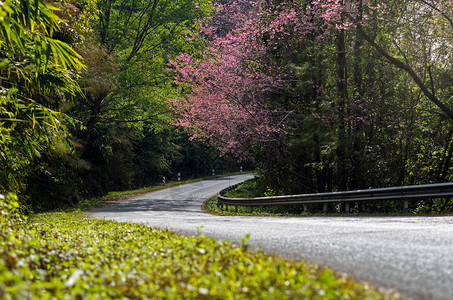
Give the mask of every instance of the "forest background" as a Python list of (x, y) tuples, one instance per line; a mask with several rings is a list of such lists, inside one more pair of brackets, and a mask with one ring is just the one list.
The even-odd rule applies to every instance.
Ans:
[[(109, 191), (150, 185), (181, 172), (185, 177), (208, 175), (213, 167), (220, 171), (239, 170), (239, 164), (256, 167), (261, 176), (257, 188), (267, 195), (318, 192), (450, 181), (453, 150), (452, 104), (453, 98), (453, 8), (449, 0), (342, 0), (240, 1), (98, 0), (44, 2), (24, 0), (4, 2), (0, 10), (0, 87), (0, 193), (17, 192), (23, 204), (35, 211), (70, 205), (88, 197), (104, 195)], [(452, 210), (453, 202), (432, 200), (413, 204), (419, 210)]]

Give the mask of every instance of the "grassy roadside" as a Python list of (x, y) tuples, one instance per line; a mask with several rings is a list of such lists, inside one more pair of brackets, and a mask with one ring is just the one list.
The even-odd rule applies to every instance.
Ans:
[(256, 207), (251, 211), (250, 207), (238, 206), (237, 212), (234, 206), (229, 206), (227, 209), (219, 205), (218, 196), (216, 195), (207, 200), (203, 205), (203, 209), (209, 213), (216, 215), (223, 216), (259, 216), (263, 217), (264, 216), (272, 217), (283, 216), (304, 216), (304, 214), (298, 213), (290, 214), (292, 213), (275, 211), (270, 207)]
[[(203, 208), (208, 212), (216, 215), (229, 216), (304, 216), (312, 216), (313, 214), (305, 213), (301, 211), (301, 207), (296, 207), (292, 210), (287, 207), (254, 207), (252, 213), (250, 207), (238, 206), (237, 211), (234, 206), (229, 206), (228, 209), (219, 205), (218, 197), (214, 196), (204, 203)], [(256, 181), (252, 179), (250, 179), (241, 184), (235, 189), (227, 192), (225, 196), (233, 198), (245, 198), (262, 197), (262, 194), (257, 194)]]
[(8, 201), (0, 200), (0, 299), (116, 299), (120, 298), (143, 299), (358, 299), (391, 299), (393, 295), (381, 293), (366, 285), (358, 284), (345, 275), (336, 274), (329, 270), (300, 262), (288, 261), (258, 252), (252, 252), (247, 249), (247, 237), (240, 247), (203, 236), (193, 237), (184, 237), (163, 229), (156, 229), (138, 224), (122, 223), (85, 218), (82, 211), (58, 212), (36, 215), (27, 220), (17, 213), (15, 201), (11, 197)]

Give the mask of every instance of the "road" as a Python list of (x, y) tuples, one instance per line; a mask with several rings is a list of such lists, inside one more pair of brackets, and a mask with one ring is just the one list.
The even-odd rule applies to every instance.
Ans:
[(102, 207), (91, 212), (90, 216), (96, 218), (104, 218), (121, 222), (136, 222), (155, 227), (171, 228), (176, 232), (189, 235), (203, 234), (218, 239), (226, 239), (239, 244), (246, 234), (251, 233), (249, 243), (251, 248), (293, 259), (301, 260), (330, 267), (337, 271), (351, 274), (356, 280), (369, 282), (376, 286), (395, 289), (408, 298), (419, 299), (453, 299), (453, 217), (300, 217), (230, 217), (210, 215), (202, 210), (201, 206), (204, 201), (224, 188), (251, 177), (253, 175), (242, 175), (184, 185), (143, 195), (123, 203)]

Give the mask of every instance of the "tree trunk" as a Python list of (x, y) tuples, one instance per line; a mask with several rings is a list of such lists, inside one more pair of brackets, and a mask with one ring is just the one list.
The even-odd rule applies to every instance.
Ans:
[[(106, 0), (107, 3), (104, 2), (104, 3), (100, 1), (98, 4), (99, 12), (100, 32), (99, 31), (100, 39), (100, 44), (104, 46), (111, 51), (111, 50), (108, 46), (107, 38), (109, 27), (111, 8), (111, 2), (110, 0)], [(105, 4), (105, 7), (102, 7), (102, 4)]]
[(339, 125), (337, 155), (338, 189), (342, 191), (347, 190), (347, 182), (348, 178), (346, 166), (347, 152), (347, 124), (345, 120), (346, 118), (347, 106), (347, 63), (346, 58), (345, 35), (344, 29), (340, 29), (337, 36), (337, 73), (338, 78), (337, 85), (339, 101), (338, 102)]

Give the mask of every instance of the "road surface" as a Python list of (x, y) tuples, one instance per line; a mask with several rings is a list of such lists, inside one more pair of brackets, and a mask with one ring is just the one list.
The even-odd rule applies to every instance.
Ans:
[(104, 218), (121, 222), (136, 222), (155, 227), (171, 228), (176, 232), (189, 235), (203, 234), (218, 239), (226, 239), (239, 244), (246, 234), (252, 234), (249, 243), (251, 248), (258, 249), (270, 254), (277, 254), (287, 258), (296, 259), (330, 267), (337, 271), (351, 274), (356, 280), (369, 282), (380, 287), (395, 289), (407, 297), (415, 299), (453, 299), (453, 217), (271, 217), (230, 217), (210, 215), (202, 210), (203, 202), (224, 188), (249, 178), (254, 175), (242, 175), (184, 185), (143, 195), (123, 203), (102, 207), (93, 211), (90, 216), (96, 218)]

